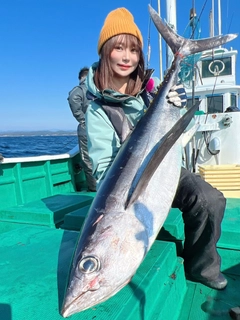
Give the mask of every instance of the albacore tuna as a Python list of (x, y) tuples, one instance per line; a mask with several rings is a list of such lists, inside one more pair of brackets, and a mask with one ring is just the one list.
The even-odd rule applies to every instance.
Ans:
[(156, 12), (149, 6), (150, 15), (156, 27), (172, 50), (174, 54), (174, 60), (163, 81), (153, 102), (130, 136), (126, 139), (100, 187), (92, 204), (80, 235), (73, 259), (68, 284), (62, 309), (62, 316), (66, 317), (86, 309), (106, 300), (115, 294), (130, 281), (152, 245), (166, 218), (170, 209), (178, 184), (181, 166), (182, 152), (180, 136), (192, 118), (198, 105), (189, 110), (184, 116), (180, 118), (180, 109), (168, 103), (166, 97), (169, 91), (177, 82), (180, 62), (185, 56), (218, 46), (235, 38), (236, 35), (217, 36), (213, 38), (197, 40), (188, 40), (176, 34), (169, 26), (164, 24)]

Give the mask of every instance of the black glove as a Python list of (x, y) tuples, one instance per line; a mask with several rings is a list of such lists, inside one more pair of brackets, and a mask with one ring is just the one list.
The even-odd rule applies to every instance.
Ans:
[(182, 84), (180, 83), (178, 83), (172, 87), (169, 92), (166, 98), (167, 98), (168, 103), (170, 103), (177, 107), (182, 108), (186, 106), (187, 101), (187, 97), (186, 92)]

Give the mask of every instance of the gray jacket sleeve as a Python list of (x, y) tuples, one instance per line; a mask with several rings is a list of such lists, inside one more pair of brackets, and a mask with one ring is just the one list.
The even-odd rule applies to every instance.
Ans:
[(71, 109), (73, 115), (79, 123), (85, 121), (85, 118), (83, 110), (84, 100), (84, 94), (85, 94), (83, 90), (80, 86), (76, 86), (70, 91), (68, 99), (69, 105)]

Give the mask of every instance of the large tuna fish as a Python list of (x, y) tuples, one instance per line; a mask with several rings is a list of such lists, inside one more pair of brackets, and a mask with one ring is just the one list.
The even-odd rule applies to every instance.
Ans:
[(98, 191), (87, 216), (78, 241), (73, 259), (69, 280), (62, 309), (62, 316), (66, 317), (86, 309), (106, 300), (115, 294), (130, 281), (149, 250), (161, 228), (169, 212), (178, 184), (182, 159), (181, 144), (179, 137), (190, 121), (197, 106), (189, 111), (181, 118), (179, 109), (168, 103), (166, 97), (169, 91), (177, 82), (180, 61), (187, 55), (215, 47), (235, 38), (235, 35), (218, 36), (210, 39), (200, 40), (187, 40), (176, 34), (171, 28), (164, 24), (156, 12), (149, 6), (150, 15), (159, 32), (171, 48), (174, 54), (174, 60), (153, 102), (130, 136), (125, 141)]

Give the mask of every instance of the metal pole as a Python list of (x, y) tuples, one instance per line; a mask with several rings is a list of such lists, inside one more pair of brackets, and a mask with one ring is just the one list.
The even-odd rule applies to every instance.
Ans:
[[(176, 0), (166, 0), (166, 13), (167, 21), (174, 31), (176, 31)], [(170, 48), (167, 45), (167, 69), (170, 67), (173, 59), (173, 54)]]
[(214, 13), (215, 9), (214, 11), (214, 0), (212, 0), (212, 25), (213, 23), (212, 28), (212, 37), (214, 37), (215, 33), (214, 27), (215, 29), (214, 22), (215, 16), (214, 18), (215, 11)]
[(218, 0), (218, 26), (219, 30), (218, 31), (218, 35), (221, 35), (222, 34), (221, 25), (221, 4), (220, 0)]
[[(160, 32), (159, 35), (159, 62), (160, 74), (159, 79), (160, 77), (160, 82), (164, 81), (163, 80), (162, 62), (162, 38)], [(160, 0), (158, 0), (158, 13), (160, 17), (161, 15), (160, 4)]]

